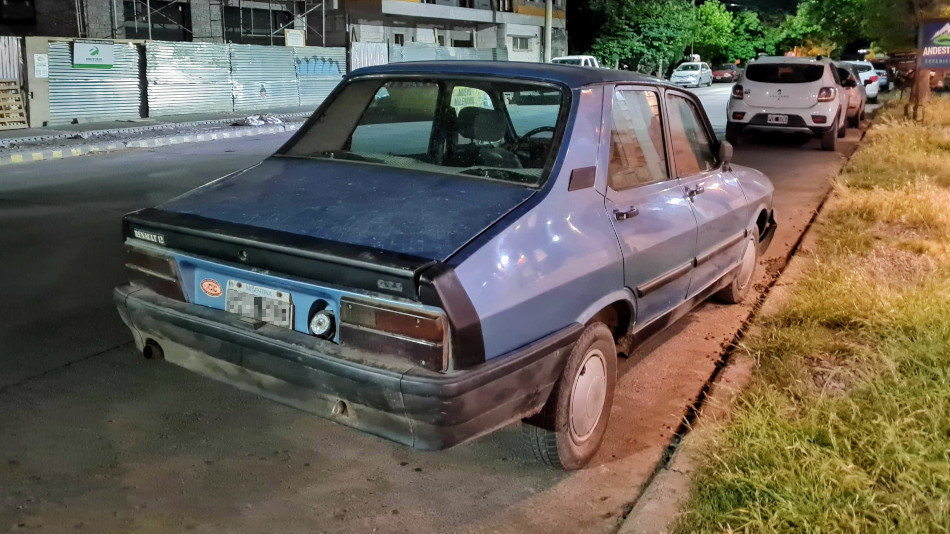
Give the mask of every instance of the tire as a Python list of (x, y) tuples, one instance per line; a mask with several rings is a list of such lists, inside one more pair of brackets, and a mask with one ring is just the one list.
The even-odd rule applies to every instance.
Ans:
[(874, 97), (867, 98), (869, 99), (867, 100), (873, 104), (879, 103), (878, 102), (878, 97), (876, 96)]
[(836, 148), (836, 144), (838, 136), (838, 132), (839, 128), (838, 123), (838, 116), (835, 119), (835, 125), (821, 135), (821, 150), (828, 151), (834, 151)]
[(866, 119), (866, 110), (864, 106), (862, 106), (860, 113), (859, 121), (862, 121)]
[[(588, 326), (575, 344), (560, 377), (555, 384), (551, 394), (540, 413), (524, 421), (523, 436), (539, 460), (564, 470), (576, 470), (584, 467), (599, 449), (607, 426), (613, 399), (617, 376), (617, 363), (616, 346), (610, 329), (602, 323), (597, 322)], [(581, 406), (576, 401), (585, 401), (586, 409), (577, 409)], [(578, 394), (583, 390), (584, 396)]]
[(714, 299), (720, 302), (728, 304), (737, 304), (742, 302), (752, 285), (753, 274), (758, 263), (758, 250), (757, 245), (759, 238), (759, 234), (758, 229), (755, 229), (749, 239), (746, 240), (746, 248), (743, 252), (743, 256), (740, 262), (739, 272), (730, 284), (715, 294)]
[(840, 139), (845, 138), (849, 125), (849, 121), (846, 116), (844, 123), (839, 126), (837, 133), (837, 138)]
[(726, 132), (726, 140), (735, 147), (739, 145), (741, 140), (742, 128), (729, 123), (727, 123)]
[(851, 128), (858, 128), (860, 123), (860, 113), (856, 113), (854, 117), (852, 117), (848, 118), (848, 126)]

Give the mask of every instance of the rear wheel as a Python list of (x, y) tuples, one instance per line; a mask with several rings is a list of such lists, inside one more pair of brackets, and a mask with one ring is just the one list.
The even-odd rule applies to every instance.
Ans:
[(860, 119), (860, 112), (858, 112), (852, 117), (848, 118), (848, 126), (851, 128), (857, 128), (859, 127)]
[(821, 149), (827, 151), (834, 151), (836, 148), (836, 144), (838, 136), (839, 125), (838, 121), (838, 117), (835, 117), (834, 125), (821, 135)]
[(845, 116), (845, 120), (839, 127), (837, 134), (837, 138), (842, 139), (840, 138), (845, 138), (849, 124), (849, 120)]
[(758, 242), (758, 230), (755, 229), (749, 239), (745, 241), (745, 247), (740, 264), (738, 273), (730, 285), (716, 293), (713, 297), (718, 301), (729, 304), (737, 304), (742, 302), (749, 290), (752, 284), (753, 275), (758, 261), (758, 249), (756, 245)]
[(738, 146), (740, 144), (742, 129), (741, 127), (727, 122), (726, 133), (726, 140), (734, 146)]
[(574, 345), (565, 367), (550, 396), (539, 414), (525, 421), (523, 435), (539, 460), (565, 470), (575, 470), (584, 467), (591, 459), (599, 448), (607, 427), (617, 376), (616, 346), (610, 330), (604, 323), (597, 322), (588, 326)]

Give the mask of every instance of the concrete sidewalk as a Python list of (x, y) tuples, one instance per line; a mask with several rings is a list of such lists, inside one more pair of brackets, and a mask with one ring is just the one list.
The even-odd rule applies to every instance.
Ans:
[(214, 115), (193, 115), (119, 122), (92, 123), (17, 130), (0, 131), (0, 166), (18, 164), (136, 148), (152, 148), (187, 143), (272, 134), (296, 130), (311, 114), (312, 110), (293, 109), (267, 115), (281, 120), (278, 124), (269, 123), (257, 126), (234, 126), (235, 122), (251, 115), (218, 114)]

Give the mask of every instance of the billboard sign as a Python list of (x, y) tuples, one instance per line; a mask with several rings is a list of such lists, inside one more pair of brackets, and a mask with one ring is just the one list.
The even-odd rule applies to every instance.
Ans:
[(285, 46), (290, 47), (305, 47), (305, 34), (303, 30), (293, 29), (285, 29)]
[(921, 51), (921, 64), (923, 68), (938, 69), (950, 69), (950, 19), (942, 19), (940, 20), (929, 20), (921, 24), (919, 38), (919, 47)]
[(82, 68), (111, 69), (114, 61), (114, 44), (112, 41), (90, 40), (76, 40), (73, 44), (73, 68)]

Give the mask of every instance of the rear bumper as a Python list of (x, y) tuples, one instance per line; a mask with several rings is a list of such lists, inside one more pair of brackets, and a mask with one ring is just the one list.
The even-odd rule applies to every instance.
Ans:
[(121, 318), (132, 331), (139, 350), (149, 341), (160, 345), (167, 361), (239, 388), (338, 422), (418, 449), (441, 450), (485, 434), (536, 413), (543, 406), (561, 372), (571, 348), (583, 328), (577, 323), (516, 351), (467, 370), (441, 374), (422, 369), (395, 358), (361, 352), (275, 326), (248, 323), (233, 314), (166, 298), (146, 289), (124, 285), (113, 292)]
[(810, 125), (798, 115), (789, 115), (789, 123), (785, 125), (768, 124), (765, 115), (757, 115), (752, 121), (746, 122), (742, 122), (729, 120), (727, 123), (729, 128), (739, 131), (752, 130), (759, 131), (785, 133), (803, 133), (819, 136), (833, 129), (835, 124), (820, 126)]

